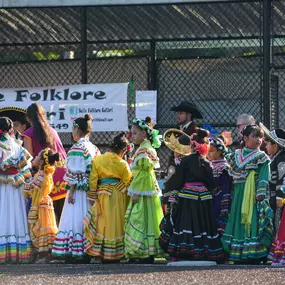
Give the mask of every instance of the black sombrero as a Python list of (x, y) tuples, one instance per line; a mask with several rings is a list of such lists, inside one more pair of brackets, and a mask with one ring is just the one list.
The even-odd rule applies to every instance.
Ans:
[(266, 137), (270, 139), (269, 140), (277, 144), (282, 148), (285, 148), (285, 131), (283, 129), (279, 128), (272, 131), (268, 130), (262, 123), (259, 123), (259, 125), (263, 130)]
[(181, 103), (176, 106), (173, 107), (169, 110), (177, 112), (182, 112), (191, 113), (193, 118), (202, 119), (204, 118), (198, 109), (195, 104), (186, 101), (182, 101)]
[(28, 122), (26, 118), (26, 109), (21, 108), (17, 107), (2, 107), (4, 108), (0, 108), (0, 117), (6, 117), (10, 118), (13, 122), (18, 121), (22, 123), (23, 124), (28, 124)]

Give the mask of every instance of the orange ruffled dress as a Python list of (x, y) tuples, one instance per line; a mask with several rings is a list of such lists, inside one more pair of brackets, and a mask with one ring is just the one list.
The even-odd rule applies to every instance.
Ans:
[(25, 189), (26, 195), (32, 198), (32, 205), (28, 214), (28, 223), (30, 232), (30, 236), (33, 244), (38, 250), (40, 252), (46, 252), (52, 249), (53, 244), (58, 230), (55, 217), (52, 198), (49, 195), (53, 188), (53, 175), (56, 169), (52, 166), (46, 166), (44, 172), (42, 169), (37, 173), (29, 184), (26, 184)]

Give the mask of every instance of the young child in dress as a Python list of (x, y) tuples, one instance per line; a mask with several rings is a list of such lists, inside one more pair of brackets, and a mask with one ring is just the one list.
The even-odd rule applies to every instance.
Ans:
[(158, 131), (152, 128), (152, 119), (148, 117), (144, 120), (135, 119), (133, 122), (132, 135), (134, 144), (140, 145), (134, 156), (131, 166), (131, 170), (133, 174), (133, 178), (129, 187), (128, 192), (131, 199), (126, 212), (125, 239), (125, 257), (129, 259), (129, 262), (153, 263), (154, 257), (161, 256), (163, 253), (159, 245), (158, 240), (160, 233), (159, 225), (163, 216), (160, 200), (161, 192), (158, 185), (154, 171), (155, 168), (159, 168), (159, 160), (156, 152), (154, 148), (158, 148), (161, 143), (158, 136)]
[(215, 138), (210, 138), (210, 147), (208, 157), (212, 164), (213, 174), (216, 186), (213, 192), (213, 199), (216, 218), (218, 227), (218, 231), (222, 237), (225, 228), (229, 212), (230, 207), (231, 195), (231, 186), (232, 188), (231, 178), (228, 173), (229, 166), (225, 158), (228, 151), (223, 138), (219, 136)]
[(13, 136), (13, 124), (11, 120), (6, 117), (1, 117), (0, 120), (0, 219), (1, 223), (0, 230), (0, 264), (5, 263), (27, 263), (31, 261), (32, 250), (31, 249), (31, 242), (28, 229), (25, 199), (22, 190), (26, 181), (32, 177), (30, 172), (32, 157), (25, 149), (16, 142)]
[(273, 212), (269, 205), (268, 197), (269, 191), (270, 165), (270, 159), (264, 152), (259, 149), (262, 143), (263, 133), (262, 129), (256, 125), (249, 125), (244, 128), (242, 133), (243, 137), (244, 147), (235, 151), (227, 159), (230, 166), (229, 173), (233, 179), (233, 197), (230, 214), (228, 220), (224, 233), (221, 239), (225, 250), (229, 255), (229, 260), (239, 263), (259, 263), (267, 257), (268, 252), (272, 239), (272, 218)]
[[(99, 149), (89, 141), (89, 136), (92, 130), (92, 119), (91, 115), (87, 114), (74, 120), (72, 132), (73, 138), (76, 142), (71, 148), (68, 153), (66, 163), (67, 167), (67, 171), (64, 179), (66, 180), (68, 193), (65, 201), (57, 235), (53, 245), (52, 254), (53, 256), (60, 257), (64, 259), (68, 258), (70, 262), (85, 262), (86, 252), (86, 240), (84, 232), (83, 218), (87, 215), (90, 205), (89, 201), (87, 199), (87, 192), (89, 189), (89, 177), (93, 158), (101, 153)], [(52, 263), (64, 262), (57, 260), (53, 260)]]
[[(176, 178), (173, 184), (173, 190), (178, 190), (178, 202), (171, 214), (169, 221), (173, 224), (171, 228), (167, 223), (162, 227), (162, 233), (160, 237), (160, 244), (164, 251), (174, 258), (190, 260), (201, 260), (222, 261), (224, 256), (222, 246), (217, 229), (216, 219), (215, 218), (212, 197), (212, 192), (215, 188), (215, 184), (211, 167), (210, 162), (205, 158), (210, 147), (208, 138), (209, 132), (202, 129), (197, 129), (195, 133), (190, 138), (190, 143), (192, 147), (192, 154), (183, 157), (175, 175)], [(174, 230), (167, 231), (172, 228)]]
[(177, 167), (178, 169), (182, 158), (187, 155), (190, 155), (191, 151), (190, 141), (190, 137), (186, 134), (179, 130), (174, 129), (170, 129), (164, 133), (164, 142), (167, 147), (171, 149), (174, 153), (174, 158), (173, 162), (175, 166), (175, 168), (172, 164), (168, 171), (169, 175), (166, 180), (164, 189), (163, 190), (163, 202), (162, 200), (163, 205), (164, 215), (169, 217), (169, 211), (173, 208), (177, 201), (176, 193), (177, 191), (173, 189), (173, 183), (175, 183), (176, 179), (175, 173), (177, 172)]
[(60, 157), (58, 153), (53, 154), (49, 148), (47, 148), (40, 152), (34, 160), (34, 164), (39, 166), (39, 171), (36, 173), (31, 182), (25, 185), (25, 192), (32, 200), (31, 207), (28, 216), (28, 220), (31, 240), (33, 244), (38, 251), (38, 259), (35, 263), (44, 263), (49, 262), (51, 249), (58, 230), (57, 227), (52, 198), (49, 195), (53, 188), (53, 175), (55, 171), (55, 165), (60, 166)]
[(84, 221), (86, 237), (87, 240), (86, 251), (88, 255), (95, 256), (105, 262), (113, 262), (118, 261), (124, 257), (124, 217), (127, 206), (127, 191), (132, 175), (128, 164), (123, 158), (127, 151), (129, 143), (123, 131), (115, 137), (110, 147), (110, 151), (102, 155), (95, 157), (92, 163), (92, 168), (89, 180), (90, 189), (87, 194), (88, 199), (95, 201)]
[[(179, 130), (174, 129), (170, 129), (164, 133), (164, 142), (167, 147), (171, 149), (174, 153), (174, 162), (175, 166), (174, 170), (168, 172), (172, 172), (170, 176), (165, 183), (165, 187), (163, 191), (163, 195), (164, 217), (162, 221), (161, 220), (160, 228), (162, 232), (161, 236), (168, 237), (168, 241), (164, 240), (164, 244), (169, 242), (170, 233), (173, 233), (173, 228), (172, 215), (178, 202), (178, 191), (174, 190), (177, 179), (177, 175), (180, 164), (183, 157), (191, 154), (192, 150), (190, 143), (190, 137), (186, 134)], [(176, 257), (172, 257), (172, 261), (176, 261)], [(168, 233), (165, 236), (164, 233)]]

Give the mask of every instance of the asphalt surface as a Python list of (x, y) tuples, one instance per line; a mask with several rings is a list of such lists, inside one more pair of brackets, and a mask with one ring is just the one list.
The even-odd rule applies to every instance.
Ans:
[(248, 285), (255, 284), (263, 285), (268, 284), (272, 285), (279, 284), (285, 284), (285, 268), (276, 268), (261, 265), (257, 266), (244, 266), (222, 265), (207, 267), (170, 267), (163, 264), (149, 265), (110, 264), (108, 265), (94, 264), (82, 265), (84, 264), (72, 265), (65, 264), (43, 265), (29, 264), (31, 265), (0, 265), (0, 284), (26, 284), (30, 285), (39, 284), (79, 284), (83, 285), (96, 284), (108, 285), (117, 284), (131, 284), (148, 285), (177, 284), (181, 285), (196, 284), (244, 284)]

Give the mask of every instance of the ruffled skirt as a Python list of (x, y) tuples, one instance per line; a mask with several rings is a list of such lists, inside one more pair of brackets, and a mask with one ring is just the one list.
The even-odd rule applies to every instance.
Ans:
[[(245, 229), (245, 227), (242, 223), (242, 217), (241, 212), (244, 194), (244, 183), (235, 184), (233, 195), (233, 200), (230, 215), (222, 238), (221, 238), (225, 251), (229, 253), (229, 259), (233, 261), (239, 261), (265, 258), (268, 255), (268, 251), (271, 244), (273, 232), (272, 218), (270, 218), (268, 213), (263, 211), (263, 205), (266, 206), (266, 201), (254, 205), (250, 230)], [(267, 207), (271, 211), (273, 216), (271, 208)]]
[(161, 235), (159, 241), (161, 246), (166, 253), (169, 253), (170, 256), (188, 260), (222, 260), (224, 256), (222, 245), (220, 240), (213, 208), (213, 203), (212, 199), (200, 200), (202, 199), (195, 200), (179, 197), (178, 203), (162, 221), (161, 224)]
[(221, 237), (223, 235), (226, 225), (228, 217), (230, 202), (230, 194), (223, 194), (222, 190), (220, 189), (216, 189), (215, 188), (216, 192), (214, 190), (213, 197), (213, 201), (216, 218), (218, 229), (218, 231)]
[(4, 184), (0, 183), (0, 219), (1, 223), (0, 230), (0, 263), (6, 263), (10, 262), (15, 263), (27, 263), (31, 261), (32, 250), (31, 249), (31, 242), (28, 229), (26, 209), (24, 195), (23, 197), (22, 189), (19, 189), (9, 184)]
[(100, 257), (105, 260), (117, 260), (124, 257), (124, 217), (127, 206), (127, 194), (121, 192), (114, 187), (112, 187), (111, 195), (103, 194), (99, 194), (94, 204), (90, 209), (84, 220), (85, 230), (87, 242), (86, 243), (86, 251), (88, 255)]
[(125, 227), (125, 258), (141, 258), (156, 257), (163, 256), (163, 250), (160, 248), (159, 243), (160, 230), (159, 226), (163, 216), (160, 200), (159, 196), (139, 196), (137, 203), (130, 202), (126, 212), (125, 218), (126, 222)]
[(273, 240), (270, 252), (268, 258), (272, 260), (272, 265), (275, 266), (285, 266), (285, 211), (283, 211), (283, 213), (279, 229), (277, 237), (275, 240)]
[(47, 252), (52, 249), (55, 238), (58, 231), (54, 212), (53, 203), (52, 199), (49, 196), (44, 198), (39, 207), (31, 207), (28, 217), (28, 221), (30, 225), (30, 234), (33, 245), (37, 248), (39, 252)]
[(86, 237), (85, 239), (83, 220), (86, 215), (87, 215), (90, 205), (89, 201), (87, 200), (85, 191), (75, 191), (73, 195), (75, 202), (74, 204), (69, 204), (68, 201), (69, 191), (66, 197), (62, 213), (58, 232), (56, 236), (52, 250), (52, 256), (62, 257), (83, 258), (86, 253)]

